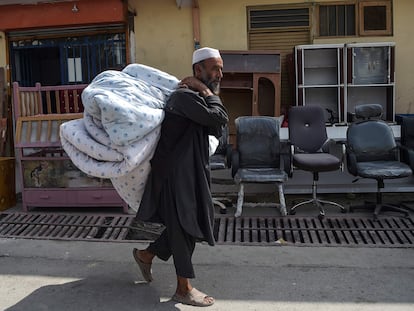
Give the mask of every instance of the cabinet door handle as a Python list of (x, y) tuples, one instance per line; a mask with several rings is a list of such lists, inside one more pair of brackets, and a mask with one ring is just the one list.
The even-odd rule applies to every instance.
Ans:
[(40, 199), (48, 199), (51, 197), (48, 195), (40, 195)]
[(92, 198), (97, 199), (101, 199), (102, 197), (102, 195), (98, 194), (94, 194), (92, 197)]

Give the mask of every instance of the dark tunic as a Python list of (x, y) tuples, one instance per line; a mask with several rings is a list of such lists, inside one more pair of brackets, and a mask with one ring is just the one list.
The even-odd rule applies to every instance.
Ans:
[(209, 142), (208, 135), (221, 136), (221, 129), (228, 121), (227, 113), (219, 97), (214, 95), (203, 98), (195, 92), (188, 89), (178, 89), (170, 97), (166, 104), (165, 111), (165, 117), (162, 123), (160, 139), (151, 162), (151, 172), (148, 178), (142, 200), (137, 214), (137, 218), (144, 221), (165, 223), (162, 218), (165, 213), (162, 209), (176, 208), (180, 224), (188, 234), (202, 241), (207, 241), (210, 245), (214, 245), (213, 229), (214, 217), (214, 211), (210, 189), (209, 148)]

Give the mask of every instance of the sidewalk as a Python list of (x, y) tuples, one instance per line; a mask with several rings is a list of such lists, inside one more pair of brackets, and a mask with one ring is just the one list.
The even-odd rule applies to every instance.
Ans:
[[(361, 248), (276, 246), (272, 247), (248, 246), (209, 246), (201, 244), (196, 247), (194, 261), (197, 278), (193, 281), (193, 285), (216, 298), (216, 304), (206, 310), (245, 310), (276, 311), (314, 310), (335, 311), (339, 310), (366, 311), (372, 310), (403, 311), (414, 310), (414, 248)], [(143, 283), (131, 254), (133, 247), (143, 248), (145, 244), (128, 243), (74, 242), (44, 240), (0, 239), (0, 310), (21, 310), (30, 311), (51, 310), (62, 311), (77, 310), (121, 311), (134, 310), (199, 310), (200, 308), (181, 305), (170, 301), (176, 282), (172, 260), (166, 263), (156, 260), (153, 267), (154, 282), (150, 284)]]

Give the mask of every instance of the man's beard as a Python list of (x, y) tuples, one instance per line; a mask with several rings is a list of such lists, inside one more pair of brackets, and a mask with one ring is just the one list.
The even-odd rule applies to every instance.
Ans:
[(204, 74), (203, 75), (200, 80), (214, 93), (212, 94), (219, 95), (220, 91), (220, 81), (214, 80), (212, 80), (207, 77), (206, 78)]

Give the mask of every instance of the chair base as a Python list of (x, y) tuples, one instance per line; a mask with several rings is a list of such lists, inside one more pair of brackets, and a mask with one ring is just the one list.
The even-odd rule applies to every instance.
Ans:
[(404, 214), (404, 217), (409, 217), (409, 211), (406, 209), (395, 204), (384, 203), (380, 202), (381, 203), (371, 202), (365, 202), (365, 205), (350, 206), (348, 211), (352, 212), (356, 209), (374, 210), (373, 214), (374, 220), (378, 220), (378, 217), (381, 211), (387, 211), (400, 213)]
[(323, 205), (332, 205), (340, 208), (341, 212), (344, 213), (347, 211), (345, 207), (338, 203), (331, 201), (324, 200), (317, 198), (317, 185), (315, 180), (314, 179), (312, 186), (312, 199), (307, 200), (296, 204), (292, 207), (290, 209), (289, 214), (293, 216), (296, 212), (296, 208), (303, 205), (312, 204), (318, 208), (319, 209), (319, 213), (318, 218), (320, 219), (324, 218), (325, 214), (325, 211)]
[(212, 198), (213, 205), (215, 205), (219, 207), (219, 210), (220, 214), (225, 214), (227, 213), (227, 209), (226, 205), (217, 198)]
[[(239, 187), (238, 196), (236, 208), (235, 217), (240, 217), (242, 213), (242, 209), (244, 200), (244, 184), (240, 182)], [(286, 205), (283, 188), (283, 184), (281, 183), (277, 183), (278, 190), (279, 194), (279, 200), (280, 212), (282, 216), (286, 216), (287, 214)]]

